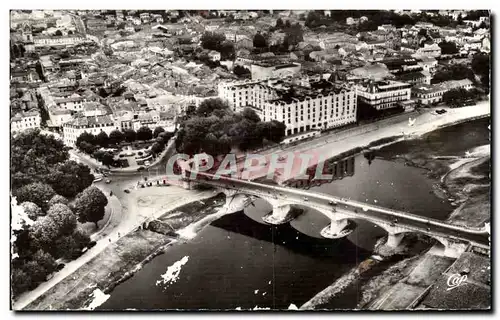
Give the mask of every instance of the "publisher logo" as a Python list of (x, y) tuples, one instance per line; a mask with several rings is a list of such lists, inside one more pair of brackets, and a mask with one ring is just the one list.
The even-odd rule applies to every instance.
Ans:
[(447, 291), (449, 291), (459, 286), (467, 280), (467, 275), (455, 274), (453, 274), (448, 278), (447, 283), (448, 287)]

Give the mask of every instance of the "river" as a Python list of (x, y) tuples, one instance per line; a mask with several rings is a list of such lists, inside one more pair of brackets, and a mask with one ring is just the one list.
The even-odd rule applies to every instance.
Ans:
[[(286, 309), (292, 304), (299, 306), (340, 277), (369, 256), (377, 239), (386, 233), (368, 222), (356, 221), (358, 227), (348, 237), (338, 240), (322, 239), (319, 231), (329, 223), (328, 219), (313, 210), (308, 210), (289, 224), (273, 227), (263, 223), (261, 218), (271, 210), (270, 205), (260, 199), (244, 211), (224, 216), (205, 228), (190, 242), (175, 245), (146, 265), (131, 278), (114, 288), (110, 298), (97, 309), (251, 309), (256, 308)], [(428, 217), (445, 220), (454, 208), (447, 199), (438, 197), (432, 190), (437, 181), (428, 177), (425, 170), (409, 166), (399, 161), (386, 160), (393, 156), (418, 148), (439, 156), (450, 156), (463, 155), (466, 151), (489, 143), (488, 118), (434, 131), (417, 140), (400, 142), (383, 148), (384, 158), (377, 158), (370, 161), (362, 154), (336, 161), (336, 172), (334, 180), (309, 189), (348, 198), (371, 203)], [(335, 306), (341, 308), (351, 308), (356, 305), (353, 294), (337, 296)], [(165, 283), (159, 281), (163, 276), (170, 281)]]

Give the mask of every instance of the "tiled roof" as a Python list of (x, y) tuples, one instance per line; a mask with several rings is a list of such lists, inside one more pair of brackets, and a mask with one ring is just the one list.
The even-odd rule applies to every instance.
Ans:
[(39, 111), (35, 109), (32, 109), (24, 112), (19, 112), (15, 114), (16, 115), (11, 118), (11, 122), (20, 121), (22, 121), (23, 118), (28, 117), (38, 116), (40, 115)]
[(96, 125), (99, 124), (99, 125), (104, 124), (112, 124), (113, 126), (113, 119), (108, 115), (103, 115), (101, 116), (91, 116), (87, 117), (83, 116), (84, 117), (78, 117), (67, 123), (67, 125), (77, 126), (84, 127), (91, 127)]

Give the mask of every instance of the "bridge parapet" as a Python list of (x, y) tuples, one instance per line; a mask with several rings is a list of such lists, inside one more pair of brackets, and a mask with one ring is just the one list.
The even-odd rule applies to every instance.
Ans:
[(322, 213), (332, 221), (338, 221), (344, 219), (362, 219), (378, 225), (388, 233), (390, 238), (389, 243), (396, 246), (402, 239), (402, 235), (406, 233), (420, 233), (435, 238), (446, 246), (442, 239), (464, 243), (470, 242), (481, 247), (488, 247), (483, 238), (484, 231), (452, 225), (448, 223), (414, 215), (407, 213), (358, 202), (323, 194), (275, 186), (235, 179), (215, 180), (202, 176), (198, 183), (205, 184), (224, 189), (232, 189), (236, 191), (226, 193), (231, 195), (244, 194), (256, 196), (270, 203), (273, 208), (277, 208), (289, 205), (297, 205), (309, 207)]

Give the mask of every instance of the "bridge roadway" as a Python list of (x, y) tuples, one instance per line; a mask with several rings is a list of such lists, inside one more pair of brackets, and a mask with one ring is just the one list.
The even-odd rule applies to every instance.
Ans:
[[(442, 237), (451, 241), (464, 242), (464, 241), (485, 249), (489, 249), (490, 239), (490, 234), (488, 228), (467, 228), (443, 222), (435, 219), (423, 217), (409, 213), (394, 210), (352, 200), (345, 199), (325, 194), (314, 192), (259, 183), (226, 177), (222, 177), (218, 180), (213, 179), (213, 175), (207, 173), (197, 172), (197, 179), (193, 182), (229, 189), (237, 190), (244, 194), (253, 195), (264, 198), (269, 197), (291, 204), (296, 204), (317, 209), (336, 211), (353, 219), (361, 219), (370, 221), (374, 223), (392, 224), (396, 218), (398, 220), (395, 227), (401, 227), (407, 230), (406, 232), (415, 232), (424, 234), (433, 237)], [(304, 198), (308, 198), (306, 202)], [(333, 206), (330, 202), (334, 202)]]

